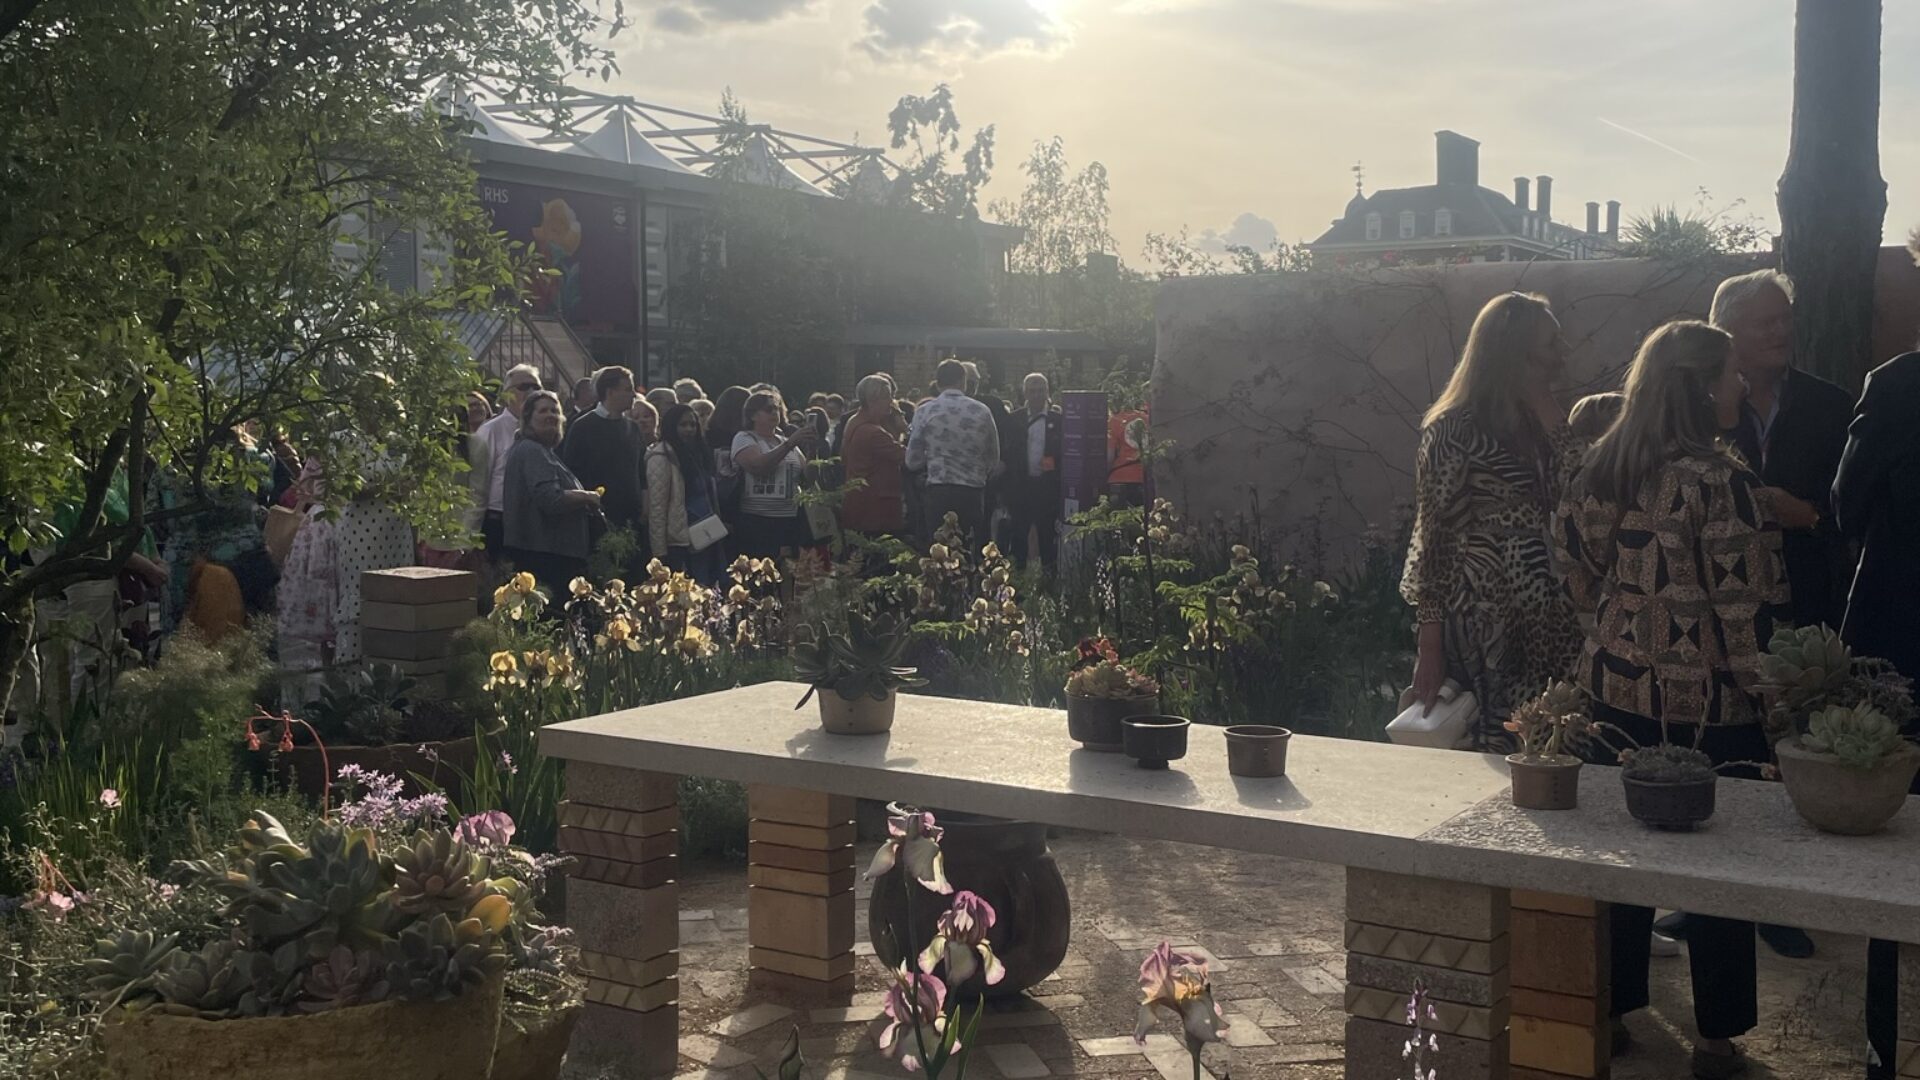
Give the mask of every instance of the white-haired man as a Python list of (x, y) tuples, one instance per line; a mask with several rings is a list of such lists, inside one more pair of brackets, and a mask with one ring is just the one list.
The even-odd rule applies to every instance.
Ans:
[(507, 459), (518, 434), (523, 403), (528, 395), (543, 388), (541, 376), (536, 367), (522, 364), (509, 369), (504, 376), (500, 412), (479, 427), (474, 435), (487, 447), (491, 475), (487, 486), (488, 495), (482, 530), (489, 557), (496, 560), (503, 557), (504, 537), (504, 485)]
[(672, 384), (672, 388), (679, 403), (689, 404), (706, 396), (700, 382), (690, 377), (684, 377), (677, 380)]

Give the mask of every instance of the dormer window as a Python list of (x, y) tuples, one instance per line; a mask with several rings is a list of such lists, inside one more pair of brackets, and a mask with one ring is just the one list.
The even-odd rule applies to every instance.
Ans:
[(1399, 218), (1399, 235), (1401, 239), (1413, 239), (1416, 232), (1416, 219), (1414, 211), (1402, 211)]
[(1365, 220), (1365, 238), (1369, 241), (1378, 241), (1381, 237), (1381, 216), (1377, 213), (1369, 213)]
[(1438, 237), (1447, 237), (1452, 235), (1451, 210), (1444, 208), (1436, 210), (1434, 217), (1434, 235)]

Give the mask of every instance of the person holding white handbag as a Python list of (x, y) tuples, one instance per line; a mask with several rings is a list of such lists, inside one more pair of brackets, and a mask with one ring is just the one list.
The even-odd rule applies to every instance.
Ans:
[(648, 450), (646, 461), (647, 522), (652, 548), (671, 569), (686, 573), (704, 586), (715, 586), (720, 578), (726, 528), (718, 515), (718, 497), (710, 459), (698, 413), (684, 403), (667, 408), (660, 425), (661, 439)]

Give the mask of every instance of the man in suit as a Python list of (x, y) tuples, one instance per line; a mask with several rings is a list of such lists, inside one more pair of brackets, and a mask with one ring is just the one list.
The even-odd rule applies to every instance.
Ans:
[(1033, 372), (1022, 383), (1024, 409), (1011, 414), (1008, 427), (1011, 437), (1003, 445), (1005, 496), (1010, 521), (1011, 549), (1008, 553), (1016, 565), (1024, 568), (1028, 560), (1030, 530), (1037, 535), (1040, 561), (1048, 572), (1056, 566), (1058, 528), (1062, 510), (1061, 455), (1062, 412), (1050, 400), (1050, 383), (1045, 375)]

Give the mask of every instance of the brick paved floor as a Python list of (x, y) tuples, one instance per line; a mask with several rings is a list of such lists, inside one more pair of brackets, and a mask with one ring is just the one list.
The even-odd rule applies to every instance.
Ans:
[[(1052, 842), (1074, 903), (1073, 944), (1064, 967), (1027, 997), (988, 1013), (969, 1073), (980, 1080), (1019, 1080), (1055, 1076), (1190, 1080), (1189, 1065), (1170, 1028), (1142, 1049), (1131, 1042), (1139, 958), (1163, 937), (1212, 955), (1216, 990), (1233, 1025), (1232, 1043), (1209, 1048), (1204, 1065), (1215, 1080), (1338, 1080), (1341, 1070), (1343, 873), (1339, 867), (1172, 844), (1075, 834)], [(682, 883), (682, 1075), (710, 1080), (755, 1080), (755, 1064), (769, 1076), (788, 1031), (799, 1025), (810, 1080), (864, 1080), (905, 1075), (873, 1051), (867, 1024), (877, 1014), (884, 974), (866, 945), (865, 884), (860, 887), (858, 994), (851, 1008), (806, 1011), (747, 992), (745, 981), (745, 867), (708, 865), (691, 867)], [(1860, 940), (1816, 934), (1820, 955), (1811, 961), (1783, 961), (1761, 946), (1761, 1027), (1743, 1042), (1757, 1065), (1749, 1076), (1805, 1080), (1859, 1077), (1864, 1043), (1861, 1022), (1864, 946)], [(1684, 958), (1655, 961), (1655, 1005), (1631, 1021), (1640, 1046), (1614, 1066), (1618, 1080), (1684, 1078), (1691, 1017)]]

